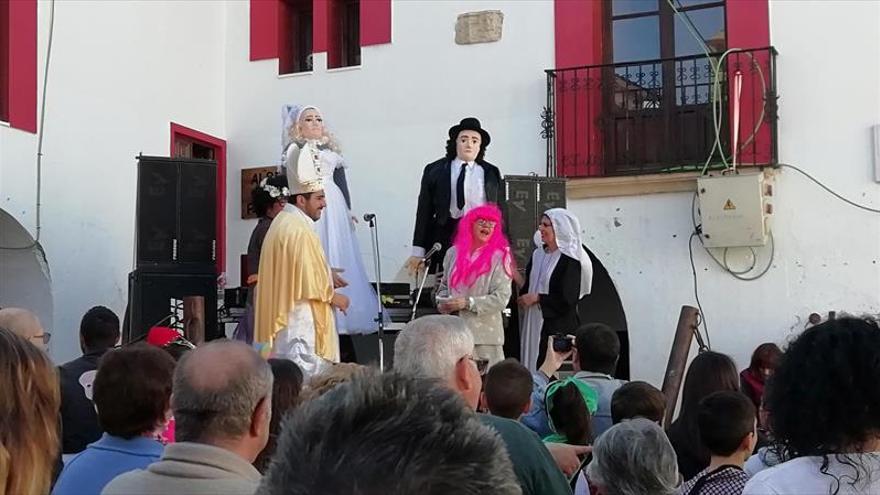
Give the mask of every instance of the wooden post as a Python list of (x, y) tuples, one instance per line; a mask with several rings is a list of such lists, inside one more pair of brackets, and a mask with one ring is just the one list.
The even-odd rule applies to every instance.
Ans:
[(662, 386), (662, 391), (666, 399), (666, 408), (664, 420), (664, 428), (671, 424), (685, 372), (689, 350), (693, 339), (694, 333), (697, 329), (697, 317), (699, 313), (696, 308), (689, 306), (682, 306)]

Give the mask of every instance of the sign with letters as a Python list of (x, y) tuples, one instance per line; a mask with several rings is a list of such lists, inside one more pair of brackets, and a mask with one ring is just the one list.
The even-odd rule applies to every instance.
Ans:
[(278, 173), (276, 166), (266, 166), (264, 167), (247, 168), (241, 170), (241, 218), (246, 219), (257, 218), (251, 198), (252, 196), (252, 191), (264, 178), (273, 176)]

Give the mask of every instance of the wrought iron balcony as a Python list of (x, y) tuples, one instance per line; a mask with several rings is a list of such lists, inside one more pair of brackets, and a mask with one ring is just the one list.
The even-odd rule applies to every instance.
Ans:
[[(776, 163), (777, 157), (777, 121), (775, 60), (776, 49), (768, 48), (730, 51), (722, 60), (720, 54), (714, 54), (712, 62), (704, 55), (547, 70), (547, 104), (542, 114), (542, 135), (547, 141), (547, 176), (580, 177), (595, 177), (702, 170), (707, 163), (709, 168), (722, 168), (735, 158), (738, 165), (763, 165)], [(713, 70), (720, 60), (719, 70)]]

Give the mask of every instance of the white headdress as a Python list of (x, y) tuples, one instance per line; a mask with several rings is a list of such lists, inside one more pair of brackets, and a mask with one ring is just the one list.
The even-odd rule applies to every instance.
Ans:
[[(593, 270), (589, 254), (585, 251), (580, 234), (580, 224), (578, 219), (568, 210), (561, 208), (549, 209), (544, 213), (552, 222), (558, 248), (565, 255), (579, 261), (581, 268), (580, 298), (591, 292)], [(536, 243), (540, 248), (540, 234), (536, 233)]]
[(285, 166), (292, 195), (316, 192), (324, 189), (324, 185), (321, 170), (320, 152), (315, 141), (310, 141), (305, 142), (302, 149), (295, 145), (290, 146), (286, 154)]
[(283, 165), (286, 169), (289, 183), (292, 194), (304, 194), (323, 190), (324, 186), (321, 171), (320, 148), (319, 150), (320, 140), (308, 140), (300, 145), (291, 140), (289, 130), (298, 123), (303, 113), (308, 110), (313, 110), (320, 114), (320, 109), (312, 105), (292, 106), (287, 104), (283, 107), (284, 131), (282, 142), (284, 146)]

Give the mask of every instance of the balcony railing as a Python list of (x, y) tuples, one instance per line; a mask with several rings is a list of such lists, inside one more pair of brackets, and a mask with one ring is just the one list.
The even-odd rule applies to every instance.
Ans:
[(599, 177), (723, 168), (735, 157), (738, 165), (763, 165), (776, 163), (777, 155), (775, 48), (768, 48), (730, 51), (721, 61), (717, 73), (711, 66), (717, 64), (722, 54), (714, 54), (712, 62), (704, 55), (644, 61), (547, 70), (547, 104), (542, 115), (542, 135), (547, 141), (547, 176), (582, 177)]

